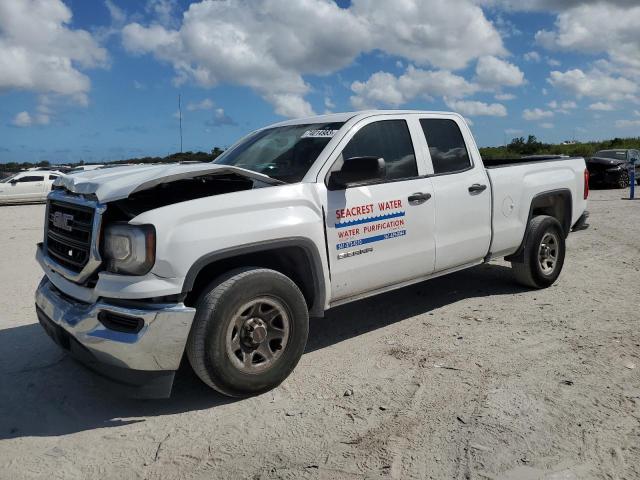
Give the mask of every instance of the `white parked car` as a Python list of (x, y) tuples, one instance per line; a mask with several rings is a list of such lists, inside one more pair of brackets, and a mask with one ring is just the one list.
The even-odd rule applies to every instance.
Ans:
[(53, 182), (63, 174), (58, 171), (52, 170), (32, 170), (18, 173), (0, 181), (0, 204), (40, 203), (45, 201), (48, 194), (51, 190)]
[(290, 120), (252, 132), (211, 163), (136, 166), (98, 170), (64, 177), (49, 197), (43, 240), (35, 255), (46, 274), (36, 292), (36, 310), (43, 328), (63, 347), (103, 375), (146, 396), (168, 396), (176, 372), (185, 354), (197, 375), (208, 385), (230, 396), (252, 395), (274, 388), (290, 374), (306, 348), (309, 317), (321, 317), (332, 307), (500, 258), (511, 261), (515, 279), (531, 288), (547, 288), (559, 277), (565, 258), (565, 238), (585, 221), (588, 190), (588, 175), (583, 158), (483, 162), (471, 132), (462, 116), (452, 113), (405, 111), (365, 111)]

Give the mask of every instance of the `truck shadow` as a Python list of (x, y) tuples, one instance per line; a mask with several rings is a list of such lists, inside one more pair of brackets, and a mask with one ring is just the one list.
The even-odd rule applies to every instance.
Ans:
[(513, 280), (510, 268), (500, 265), (485, 264), (476, 267), (392, 291), (332, 309), (327, 314), (325, 318), (311, 321), (309, 337), (306, 352), (314, 351), (342, 341), (451, 304), (464, 299), (517, 293), (527, 291)]
[[(169, 415), (212, 408), (238, 401), (218, 394), (204, 385), (185, 364), (178, 373), (171, 398), (164, 400), (136, 400), (122, 397), (112, 392), (94, 375), (58, 349), (37, 323), (0, 330), (0, 439), (15, 438), (26, 436), (56, 436), (98, 428), (115, 427), (145, 421), (145, 417)], [(496, 265), (482, 265), (474, 268), (333, 309), (324, 318), (311, 320), (309, 340), (306, 351), (311, 352), (362, 334), (465, 299), (495, 295), (513, 294), (524, 290), (515, 284), (507, 267)]]

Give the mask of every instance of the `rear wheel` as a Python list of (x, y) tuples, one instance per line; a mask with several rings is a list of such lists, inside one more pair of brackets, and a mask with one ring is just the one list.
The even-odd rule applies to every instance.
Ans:
[(511, 266), (517, 281), (523, 285), (534, 288), (545, 288), (551, 285), (558, 278), (563, 266), (565, 255), (565, 239), (563, 230), (558, 220), (553, 217), (543, 215), (532, 218), (530, 222), (524, 248), (524, 262), (512, 262)]
[(233, 271), (213, 282), (202, 294), (196, 305), (196, 314), (187, 345), (187, 355), (196, 374), (208, 385), (224, 394), (237, 397), (262, 393), (279, 385), (295, 367), (304, 352), (308, 333), (308, 311), (304, 297), (294, 282), (284, 275), (273, 270), (258, 268), (244, 268)]

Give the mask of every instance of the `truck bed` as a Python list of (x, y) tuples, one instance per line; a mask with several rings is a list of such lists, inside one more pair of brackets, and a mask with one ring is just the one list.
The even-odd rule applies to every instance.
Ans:
[(551, 157), (543, 159), (539, 158), (533, 159), (529, 158), (490, 160), (484, 161), (491, 184), (493, 199), (493, 233), (491, 249), (492, 256), (502, 256), (511, 254), (514, 245), (518, 245), (523, 238), (533, 199), (537, 195), (543, 193), (568, 191), (571, 197), (571, 226), (575, 223), (586, 208), (586, 201), (583, 197), (585, 161), (582, 157), (564, 158)]
[(563, 157), (555, 155), (543, 155), (539, 156), (531, 157), (509, 158), (489, 159), (483, 158), (483, 162), (486, 168), (488, 169), (505, 167), (518, 165), (557, 161), (565, 161), (574, 160), (583, 157)]

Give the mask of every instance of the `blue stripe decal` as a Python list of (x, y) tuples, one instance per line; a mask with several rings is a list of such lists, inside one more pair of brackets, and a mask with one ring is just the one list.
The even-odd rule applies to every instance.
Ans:
[(403, 211), (382, 215), (375, 217), (353, 220), (335, 224), (335, 228), (343, 228), (366, 223), (371, 223), (394, 218), (403, 217), (405, 216), (405, 212)]
[(343, 249), (375, 242), (387, 240), (393, 238), (400, 237), (406, 235), (406, 229), (375, 236), (365, 238), (337, 244), (336, 248), (339, 250)]

